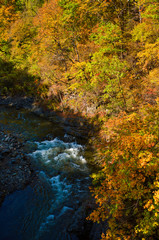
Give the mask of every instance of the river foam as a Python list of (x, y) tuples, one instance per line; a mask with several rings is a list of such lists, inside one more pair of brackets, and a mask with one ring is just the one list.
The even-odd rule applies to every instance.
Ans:
[(65, 143), (64, 141), (60, 140), (57, 138), (54, 139), (48, 142), (48, 140), (40, 142), (35, 142), (37, 146), (37, 150), (30, 154), (35, 160), (41, 162), (41, 164), (46, 165), (53, 168), (54, 169), (62, 171), (71, 172), (78, 170), (79, 171), (87, 171), (86, 161), (82, 154), (83, 154), (84, 148), (83, 146), (74, 142), (70, 143)]
[[(40, 142), (34, 142), (36, 145), (36, 150), (29, 154), (39, 166), (39, 162), (41, 166), (39, 173), (39, 177), (41, 182), (43, 182), (46, 187), (48, 184), (49, 191), (52, 196), (50, 207), (47, 212), (45, 216), (42, 220), (38, 231), (35, 239), (41, 239), (45, 236), (46, 232), (50, 232), (52, 228), (57, 228), (59, 224), (63, 224), (63, 217), (68, 222), (70, 221), (69, 217), (73, 214), (75, 205), (77, 206), (79, 203), (80, 195), (88, 191), (88, 169), (86, 160), (83, 156), (84, 152), (84, 147), (76, 142), (65, 142), (56, 138), (52, 140), (47, 140)], [(58, 234), (58, 231), (55, 233)]]

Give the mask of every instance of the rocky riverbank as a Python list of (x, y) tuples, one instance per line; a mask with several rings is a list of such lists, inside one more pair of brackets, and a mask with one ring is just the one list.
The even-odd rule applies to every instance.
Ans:
[(78, 140), (83, 142), (87, 141), (88, 137), (88, 131), (89, 133), (92, 129), (92, 125), (88, 124), (87, 119), (86, 119), (81, 116), (75, 115), (73, 118), (73, 114), (71, 114), (71, 118), (67, 112), (67, 114), (63, 112), (56, 112), (47, 108), (46, 106), (43, 106), (33, 98), (31, 97), (16, 97), (4, 96), (0, 95), (0, 105), (3, 106), (10, 107), (14, 107), (17, 109), (23, 109), (21, 108), (28, 110), (33, 113), (39, 116), (47, 118), (50, 121), (56, 122), (61, 124), (61, 125), (65, 131), (65, 133), (73, 137), (74, 139), (74, 137)]
[(35, 176), (35, 174), (33, 168), (32, 169), (30, 158), (25, 154), (23, 149), (24, 145), (23, 140), (17, 137), (19, 136), (16, 135), (7, 133), (2, 130), (0, 130), (0, 204), (1, 204), (5, 196), (13, 191), (23, 189), (26, 185), (31, 183), (31, 182)]
[[(20, 135), (13, 133), (7, 133), (0, 125), (0, 204), (1, 204), (5, 196), (17, 190), (23, 189), (26, 186), (38, 178), (35, 173), (34, 168), (28, 155), (26, 154), (24, 149), (25, 143), (23, 139)], [(88, 239), (95, 240), (99, 239), (102, 231), (102, 226), (98, 224), (92, 224), (92, 222), (89, 222), (85, 219), (95, 206), (94, 200), (90, 197), (87, 201), (83, 203), (78, 206), (73, 210), (69, 210), (63, 213), (62, 217), (64, 220), (65, 225), (63, 227), (63, 239), (75, 239), (73, 240), (82, 239), (80, 240)], [(33, 98), (18, 98), (4, 97), (0, 96), (0, 105), (7, 107), (14, 107), (18, 109), (24, 108), (34, 113), (39, 116), (45, 117), (50, 120), (53, 119), (60, 123), (64, 128), (66, 133), (68, 133), (72, 137), (71, 141), (75, 137), (76, 139), (83, 140), (87, 139), (88, 128), (85, 123), (85, 120), (79, 117), (74, 119), (66, 118), (56, 115), (56, 113), (52, 111), (45, 110), (36, 103)], [(64, 139), (69, 141), (71, 139)]]
[[(24, 148), (24, 140), (19, 136), (13, 133), (9, 133), (5, 132), (1, 125), (0, 128), (0, 205), (6, 195), (16, 190), (21, 189), (29, 183), (32, 179), (34, 175), (33, 170), (31, 165), (31, 161), (27, 155), (24, 151), (23, 146)], [(65, 130), (65, 133), (69, 135), (68, 139), (64, 139), (68, 141), (71, 140), (71, 141), (75, 138), (82, 141), (86, 139), (88, 131), (83, 119), (81, 118), (75, 118), (73, 119), (69, 118), (65, 118), (56, 114), (54, 111), (50, 111), (45, 109), (36, 102), (34, 98), (28, 97), (16, 97), (4, 96), (0, 95), (0, 106), (11, 107), (18, 109), (26, 109), (31, 112), (39, 116), (44, 117), (55, 122), (60, 123)]]
[[(21, 137), (15, 134), (7, 133), (1, 129), (0, 132), (0, 140), (1, 138), (0, 145), (0, 204), (2, 203), (5, 196), (17, 190), (21, 190), (34, 181), (38, 181), (38, 176), (37, 176), (31, 163), (31, 159), (29, 157), (25, 152), (25, 143)], [(75, 206), (75, 209), (68, 208), (59, 218), (59, 231), (61, 235), (62, 239), (66, 239), (83, 240), (88, 239), (95, 240), (99, 239), (102, 231), (102, 225), (96, 224), (92, 224), (92, 222), (87, 221), (86, 218), (95, 206), (95, 202), (90, 196), (87, 201), (79, 204), (78, 206)], [(61, 217), (63, 220), (63, 226), (61, 226)]]

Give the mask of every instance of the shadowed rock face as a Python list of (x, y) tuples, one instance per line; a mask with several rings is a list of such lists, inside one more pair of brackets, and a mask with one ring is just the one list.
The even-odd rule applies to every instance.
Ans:
[(1, 96), (0, 94), (0, 105), (11, 106), (13, 106), (17, 108), (18, 109), (23, 108), (27, 108), (25, 109), (31, 110), (33, 107), (34, 102), (34, 98), (28, 97), (11, 97), (7, 96), (9, 97)]

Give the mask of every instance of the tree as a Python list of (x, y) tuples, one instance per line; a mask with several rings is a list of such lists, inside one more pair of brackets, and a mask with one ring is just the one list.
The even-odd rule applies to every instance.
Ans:
[(159, 235), (158, 227), (159, 223), (159, 162), (158, 149), (159, 137), (158, 126), (159, 113), (157, 104), (153, 106), (149, 105), (144, 109), (140, 109), (140, 113), (133, 113), (129, 115), (122, 115), (112, 119), (105, 123), (101, 132), (101, 136), (102, 142), (97, 145), (100, 150), (100, 155), (102, 168), (101, 172), (93, 176), (96, 185), (92, 191), (95, 196), (98, 207), (88, 218), (94, 221), (108, 220), (109, 228), (106, 232), (106, 235), (102, 234), (102, 239), (148, 239), (156, 239)]
[(137, 1), (138, 6), (140, 15), (140, 21), (134, 28), (132, 32), (133, 38), (134, 41), (138, 41), (142, 43), (142, 46), (137, 56), (139, 60), (138, 63), (143, 70), (146, 71), (152, 70), (154, 68), (158, 66), (159, 58), (159, 8), (159, 4), (157, 0), (153, 1), (149, 0), (139, 0), (141, 1)]
[(16, 7), (16, 1), (14, 0), (10, 0), (6, 1), (0, 1), (0, 40), (0, 56), (4, 58), (9, 55), (9, 44), (7, 36), (9, 30), (12, 23), (17, 19), (19, 15), (18, 10)]

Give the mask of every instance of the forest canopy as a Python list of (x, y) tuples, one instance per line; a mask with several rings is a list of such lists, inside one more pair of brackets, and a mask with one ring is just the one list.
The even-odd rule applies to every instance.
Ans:
[(98, 173), (93, 175), (94, 186), (91, 190), (97, 202), (97, 207), (87, 219), (99, 222), (107, 220), (108, 226), (100, 238), (105, 239), (159, 239), (159, 157), (158, 148), (159, 134), (158, 130), (159, 118), (158, 110), (159, 98), (158, 94), (159, 90), (159, 4), (158, 0), (59, 0), (0, 0), (0, 95), (22, 95), (33, 96), (47, 105), (48, 108), (58, 111), (66, 112), (70, 110), (74, 113), (79, 113), (91, 121), (98, 130), (94, 133), (95, 139), (92, 143), (96, 149), (96, 163), (101, 169)]

